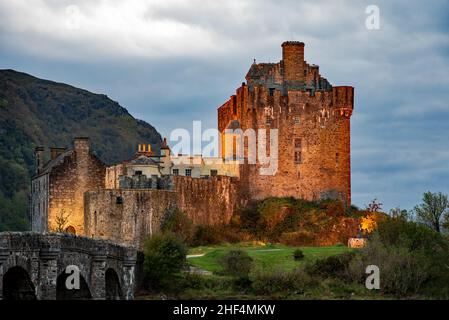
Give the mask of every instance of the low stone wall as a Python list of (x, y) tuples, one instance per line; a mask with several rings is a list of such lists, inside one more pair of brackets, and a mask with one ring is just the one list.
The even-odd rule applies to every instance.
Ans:
[(348, 247), (351, 248), (362, 248), (366, 246), (366, 238), (349, 238), (348, 241)]

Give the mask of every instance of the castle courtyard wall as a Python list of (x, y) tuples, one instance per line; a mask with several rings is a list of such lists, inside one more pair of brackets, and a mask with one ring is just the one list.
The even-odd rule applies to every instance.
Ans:
[(182, 176), (173, 176), (173, 181), (174, 191), (177, 193), (179, 201), (179, 208), (185, 212), (195, 225), (203, 224), (204, 225), (216, 225), (229, 223), (232, 216), (240, 201), (237, 191), (238, 184), (238, 178), (233, 177), (221, 176), (211, 177), (207, 179), (201, 179)]
[(162, 223), (167, 213), (172, 209), (178, 206), (178, 198), (175, 192), (167, 190), (145, 189), (102, 189), (104, 190), (89, 191), (85, 193), (85, 232), (86, 236), (95, 238), (108, 239), (120, 244), (143, 248), (144, 241), (148, 236), (160, 231)]

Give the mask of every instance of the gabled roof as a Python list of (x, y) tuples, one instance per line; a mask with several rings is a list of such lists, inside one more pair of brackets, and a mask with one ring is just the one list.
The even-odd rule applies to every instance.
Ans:
[(159, 161), (152, 159), (152, 157), (140, 153), (136, 153), (132, 158), (126, 161), (124, 161), (124, 163), (129, 164), (147, 165), (151, 165), (158, 166), (159, 162)]
[(63, 163), (66, 157), (69, 157), (73, 155), (74, 151), (75, 150), (68, 150), (59, 155), (55, 158), (46, 163), (41, 172), (40, 172), (33, 177), (33, 178), (44, 174), (50, 173), (52, 170), (54, 168), (58, 166)]

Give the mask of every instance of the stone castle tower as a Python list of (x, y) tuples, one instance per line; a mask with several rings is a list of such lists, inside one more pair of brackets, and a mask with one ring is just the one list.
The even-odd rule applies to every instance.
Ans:
[[(333, 86), (320, 74), (318, 65), (308, 64), (304, 59), (304, 42), (288, 41), (282, 44), (282, 60), (277, 63), (253, 63), (246, 76), (246, 80), (224, 104), (218, 108), (218, 128), (223, 137), (226, 129), (255, 129), (278, 129), (278, 161), (277, 170), (274, 175), (260, 175), (260, 163), (252, 164), (245, 163), (241, 166), (240, 179), (242, 195), (249, 199), (261, 199), (272, 196), (291, 196), (311, 200), (326, 198), (339, 198), (350, 204), (351, 198), (350, 153), (350, 122), (354, 101), (354, 88), (349, 86)], [(248, 158), (248, 140), (244, 138), (244, 157)], [(222, 142), (222, 154), (227, 153)]]

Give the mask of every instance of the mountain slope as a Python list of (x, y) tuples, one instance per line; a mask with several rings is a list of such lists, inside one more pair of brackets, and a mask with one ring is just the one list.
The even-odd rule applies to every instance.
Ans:
[(11, 70), (0, 70), (0, 230), (19, 230), (27, 227), (28, 191), (30, 178), (34, 171), (34, 147), (41, 146), (70, 147), (74, 136), (90, 136), (93, 151), (106, 163), (114, 163), (130, 157), (138, 143), (150, 143), (157, 151), (161, 142), (161, 137), (154, 127), (143, 121), (133, 118), (126, 109), (102, 94), (97, 94), (65, 84), (39, 79), (29, 75)]

